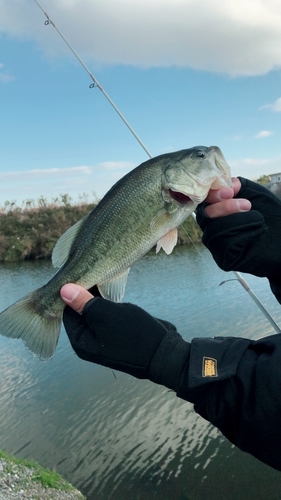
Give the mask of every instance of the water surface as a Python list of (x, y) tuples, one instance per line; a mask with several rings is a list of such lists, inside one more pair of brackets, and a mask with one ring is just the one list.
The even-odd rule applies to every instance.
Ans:
[[(91, 500), (171, 500), (256, 499), (279, 500), (281, 496), (281, 474), (232, 446), (214, 427), (195, 414), (191, 404), (181, 400), (163, 387), (116, 372), (116, 379), (111, 370), (79, 360), (72, 350), (63, 329), (53, 360), (43, 363), (29, 354), (21, 342), (0, 337), (0, 448), (24, 458), (36, 458), (44, 467), (55, 468), (83, 492)], [(186, 340), (202, 336), (229, 335), (257, 338), (273, 334), (272, 328), (236, 280), (220, 286), (221, 281), (234, 278), (232, 273), (224, 273), (216, 267), (207, 251), (200, 247), (204, 259), (192, 248), (183, 247), (175, 250), (171, 256), (150, 254), (133, 266), (129, 276), (125, 300), (138, 304), (156, 316), (173, 322)], [(1, 294), (0, 303), (1, 310), (28, 292), (45, 283), (54, 274), (51, 265), (45, 262), (0, 265)], [(281, 309), (269, 290), (266, 280), (245, 276), (277, 321), (281, 322)]]

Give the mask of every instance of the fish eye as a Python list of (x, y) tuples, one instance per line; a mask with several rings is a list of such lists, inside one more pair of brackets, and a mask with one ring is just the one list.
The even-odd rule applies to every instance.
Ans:
[(205, 158), (205, 153), (203, 153), (203, 152), (199, 150), (198, 152), (197, 150), (197, 157), (200, 158)]

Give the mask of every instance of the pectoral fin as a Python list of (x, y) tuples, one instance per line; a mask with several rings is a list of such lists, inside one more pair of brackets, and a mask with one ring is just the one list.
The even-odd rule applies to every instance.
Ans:
[(156, 253), (158, 253), (162, 247), (165, 252), (169, 255), (173, 250), (173, 249), (177, 243), (178, 237), (178, 232), (177, 228), (174, 228), (164, 235), (157, 243), (156, 249)]
[(58, 240), (53, 250), (52, 255), (52, 263), (54, 267), (61, 267), (67, 260), (74, 240), (79, 232), (85, 221), (88, 216), (88, 214), (68, 229), (66, 231)]
[(165, 227), (169, 221), (170, 215), (167, 211), (166, 209), (162, 208), (152, 220), (151, 219), (150, 226), (152, 231), (155, 232), (156, 232), (162, 229), (163, 232), (163, 227)]
[(103, 283), (97, 284), (99, 291), (103, 298), (110, 300), (114, 302), (121, 302), (124, 296), (127, 280), (130, 269), (131, 268), (127, 268), (123, 273), (112, 279)]

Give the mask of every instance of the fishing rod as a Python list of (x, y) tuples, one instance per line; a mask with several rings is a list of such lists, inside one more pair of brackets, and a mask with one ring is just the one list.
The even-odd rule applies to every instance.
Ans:
[(55, 24), (50, 18), (48, 14), (44, 11), (38, 0), (34, 0), (38, 6), (43, 12), (47, 19), (44, 24), (47, 25), (51, 24), (66, 44), (77, 59), (84, 68), (89, 75), (93, 82), (89, 87), (90, 88), (97, 87), (101, 91), (128, 128), (145, 151), (150, 158), (152, 158), (152, 156), (140, 138), (134, 130), (121, 112), (110, 97), (106, 92), (98, 81), (92, 73), (67, 40)]
[[(278, 325), (264, 306), (260, 300), (252, 289), (249, 284), (241, 274), (240, 272), (236, 271), (232, 271), (236, 278), (232, 279), (225, 280), (223, 281), (219, 284), (220, 286), (230, 281), (238, 281), (245, 291), (249, 294), (251, 298), (255, 303), (277, 333), (281, 333), (280, 327)], [(194, 212), (191, 214), (194, 220), (196, 221), (196, 216)]]
[[(74, 55), (86, 71), (92, 80), (92, 82), (89, 86), (89, 88), (97, 87), (103, 94), (136, 139), (147, 154), (149, 158), (152, 158), (152, 155), (146, 147), (143, 142), (134, 130), (127, 120), (101, 85), (80, 57), (49, 16), (44, 10), (38, 0), (34, 0), (46, 17), (45, 25), (52, 25)], [(278, 334), (281, 330), (269, 313), (255, 294), (248, 283), (241, 275), (239, 272), (233, 271), (238, 281), (241, 285), (249, 294), (253, 300), (270, 323)], [(192, 214), (194, 220), (196, 221), (196, 216), (194, 212)]]

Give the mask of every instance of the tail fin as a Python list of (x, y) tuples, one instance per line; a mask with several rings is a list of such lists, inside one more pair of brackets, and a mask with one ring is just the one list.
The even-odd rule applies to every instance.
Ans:
[(52, 357), (55, 351), (59, 337), (62, 319), (63, 307), (59, 313), (55, 315), (48, 314), (46, 310), (42, 307), (42, 312), (39, 310), (36, 311), (36, 291), (27, 295), (0, 313), (0, 334), (7, 337), (23, 340), (28, 350), (37, 356), (42, 360), (46, 360)]

